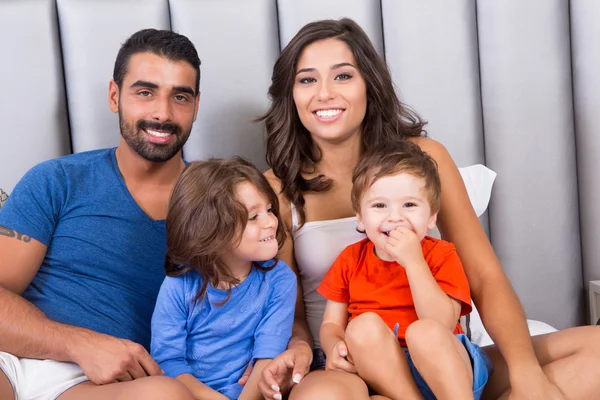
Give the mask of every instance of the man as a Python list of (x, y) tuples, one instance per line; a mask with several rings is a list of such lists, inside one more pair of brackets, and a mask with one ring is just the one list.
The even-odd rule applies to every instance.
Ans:
[(185, 166), (180, 153), (197, 115), (199, 100), (200, 61), (193, 45), (187, 38), (172, 32), (147, 29), (136, 33), (123, 44), (116, 59), (113, 79), (109, 86), (109, 107), (119, 115), (121, 138), (119, 147), (76, 154), (42, 163), (30, 170), (16, 187), (0, 214), (0, 399), (26, 398), (97, 399), (192, 399), (191, 393), (176, 381), (162, 376), (162, 371), (149, 355), (150, 321), (157, 293), (164, 277), (163, 262), (166, 245), (165, 221), (170, 193)]

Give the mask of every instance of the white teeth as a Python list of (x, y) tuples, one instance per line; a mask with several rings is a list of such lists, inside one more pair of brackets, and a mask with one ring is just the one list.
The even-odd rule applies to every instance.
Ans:
[(274, 239), (274, 236), (270, 236), (264, 239), (260, 240), (260, 242), (264, 242)]
[(161, 138), (166, 138), (170, 136), (171, 134), (172, 133), (161, 132), (150, 130), (146, 130), (147, 133), (153, 136)]
[(324, 118), (331, 118), (339, 114), (344, 110), (338, 109), (332, 109), (328, 110), (320, 110), (316, 111), (316, 113), (319, 117)]

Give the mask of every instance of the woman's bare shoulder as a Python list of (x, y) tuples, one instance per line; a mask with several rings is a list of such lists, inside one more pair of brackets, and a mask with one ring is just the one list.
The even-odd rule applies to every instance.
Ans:
[(281, 191), (281, 187), (282, 187), (280, 179), (276, 177), (272, 169), (268, 169), (263, 173), (265, 177), (276, 192), (278, 196)]
[(438, 158), (446, 159), (447, 158), (451, 159), (451, 158), (446, 148), (439, 142), (433, 139), (426, 137), (413, 137), (411, 138), (407, 139), (416, 144), (424, 151), (439, 162)]

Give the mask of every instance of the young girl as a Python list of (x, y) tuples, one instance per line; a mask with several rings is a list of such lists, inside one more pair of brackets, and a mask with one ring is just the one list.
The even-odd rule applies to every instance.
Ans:
[[(197, 399), (262, 399), (258, 386), (262, 369), (267, 362), (285, 350), (290, 338), (296, 297), (296, 278), (288, 265), (274, 258), (285, 238), (277, 197), (266, 179), (252, 164), (238, 157), (190, 163), (172, 192), (166, 224), (168, 248), (165, 259), (166, 278), (160, 289), (152, 320), (151, 354), (168, 376), (178, 379), (187, 386)], [(250, 362), (254, 366), (251, 376), (243, 388), (238, 382)]]

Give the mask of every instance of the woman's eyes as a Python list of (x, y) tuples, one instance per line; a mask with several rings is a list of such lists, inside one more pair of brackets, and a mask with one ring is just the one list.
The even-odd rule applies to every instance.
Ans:
[[(352, 75), (346, 73), (342, 73), (335, 76), (334, 80), (339, 81), (343, 81), (348, 80), (352, 78)], [(305, 78), (300, 78), (297, 83), (304, 84), (308, 84), (317, 82), (316, 78), (312, 77), (303, 77)]]
[(346, 73), (343, 73), (336, 76), (335, 80), (347, 80), (353, 77), (351, 75)]
[(297, 81), (301, 84), (305, 84), (312, 83), (316, 82), (316, 79), (309, 77), (305, 77), (307, 78), (301, 78)]

